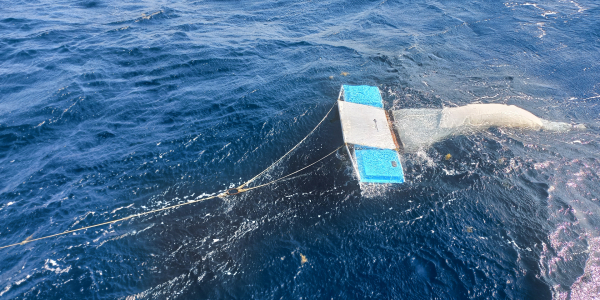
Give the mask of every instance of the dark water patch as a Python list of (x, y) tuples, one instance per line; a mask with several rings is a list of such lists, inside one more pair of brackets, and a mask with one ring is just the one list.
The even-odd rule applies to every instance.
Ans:
[(98, 8), (103, 6), (101, 1), (82, 1), (77, 4), (82, 7), (88, 9)]

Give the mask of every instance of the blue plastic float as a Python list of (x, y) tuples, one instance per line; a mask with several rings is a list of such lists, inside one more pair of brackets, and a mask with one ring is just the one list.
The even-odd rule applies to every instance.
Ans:
[(382, 97), (378, 88), (371, 86), (358, 86), (342, 85), (338, 105), (345, 144), (354, 166), (360, 182), (369, 183), (404, 183), (404, 175), (399, 154), (399, 144), (395, 135), (392, 130), (392, 123), (383, 107)]

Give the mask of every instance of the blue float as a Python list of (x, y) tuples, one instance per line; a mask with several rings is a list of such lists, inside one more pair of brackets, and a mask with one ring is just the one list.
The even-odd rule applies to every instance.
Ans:
[(362, 85), (358, 86), (342, 85), (338, 105), (344, 140), (347, 150), (350, 155), (358, 177), (361, 183), (401, 183), (405, 181), (400, 157), (398, 152), (399, 144), (392, 130), (392, 124), (383, 108), (383, 102), (380, 91), (377, 87)]
[(364, 85), (357, 86), (343, 85), (342, 87), (343, 91), (344, 101), (376, 107), (383, 108), (383, 103), (381, 95), (379, 90), (377, 87)]

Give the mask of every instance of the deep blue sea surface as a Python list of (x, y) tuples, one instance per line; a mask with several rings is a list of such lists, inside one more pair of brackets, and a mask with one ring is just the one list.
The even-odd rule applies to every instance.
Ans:
[[(387, 109), (446, 107), (476, 103), (515, 104), (549, 120), (585, 124), (588, 130), (556, 133), (499, 128), (446, 140), (417, 153), (402, 155), (407, 182), (403, 185), (361, 188), (343, 150), (293, 178), (236, 196), (216, 198), (107, 225), (0, 250), (0, 299), (600, 299), (600, 4), (594, 0), (436, 1), (338, 1), (187, 1), (19, 0), (0, 2), (0, 247), (213, 195), (240, 184), (258, 174), (307, 135), (334, 104), (342, 84), (366, 84), (380, 87)], [(328, 154), (343, 142), (337, 110), (295, 151), (250, 185), (265, 183), (300, 168)]]

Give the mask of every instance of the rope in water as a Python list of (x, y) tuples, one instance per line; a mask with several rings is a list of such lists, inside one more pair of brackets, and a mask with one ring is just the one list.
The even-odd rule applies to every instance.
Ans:
[(346, 145), (342, 145), (336, 148), (336, 149), (325, 156), (314, 162), (300, 169), (289, 174), (269, 182), (264, 184), (248, 188), (243, 188), (238, 191), (243, 192), (244, 192), (252, 190), (258, 188), (263, 187), (284, 179), (288, 177), (298, 173), (314, 165), (333, 154), (338, 150)]
[(310, 133), (295, 146), (283, 156), (256, 176), (239, 187), (234, 194), (228, 191), (215, 195), (206, 197), (199, 199), (162, 208), (140, 213), (131, 215), (118, 219), (105, 222), (63, 232), (38, 238), (31, 239), (31, 236), (21, 242), (0, 247), (0, 250), (41, 240), (55, 237), (100, 226), (111, 224), (141, 216), (151, 214), (162, 211), (196, 203), (219, 197), (223, 197), (238, 194), (269, 185), (284, 179), (300, 172), (316, 164), (335, 153), (338, 150), (345, 145), (339, 146), (333, 151), (312, 163), (298, 170), (284, 176), (261, 185), (248, 188), (242, 188), (263, 174), (299, 146), (309, 136), (319, 127), (329, 114), (335, 105), (335, 103), (325, 116)]
[(275, 165), (281, 161), (281, 160), (287, 156), (301, 144), (311, 135), (315, 132), (317, 128), (321, 125), (328, 116), (333, 109), (337, 103), (338, 102), (335, 102), (327, 113), (320, 122), (316, 125), (314, 129), (310, 132), (297, 144), (281, 157), (260, 173), (244, 183), (237, 188), (238, 189), (242, 189), (249, 184), (269, 170)]

